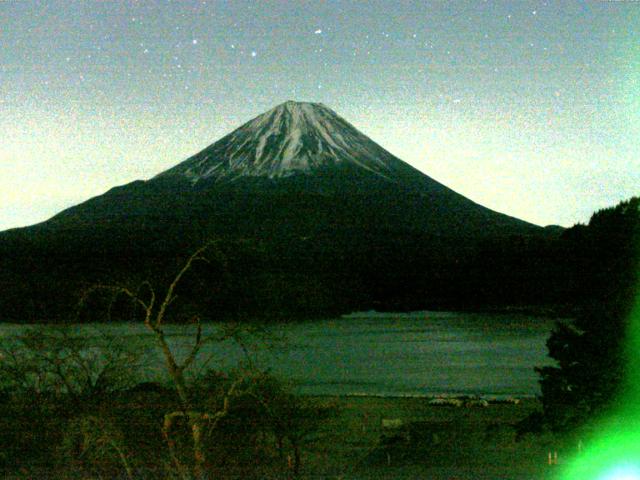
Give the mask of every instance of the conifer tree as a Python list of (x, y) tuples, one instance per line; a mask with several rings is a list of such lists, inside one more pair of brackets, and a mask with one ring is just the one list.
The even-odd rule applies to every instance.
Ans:
[(573, 428), (596, 416), (612, 405), (621, 393), (625, 369), (624, 340), (627, 332), (629, 315), (635, 299), (640, 263), (640, 198), (635, 197), (614, 207), (595, 212), (587, 226), (578, 225), (566, 231), (562, 240), (565, 244), (565, 250), (571, 256), (568, 279), (574, 279), (581, 305), (580, 313), (572, 323), (558, 323), (547, 342), (550, 357), (557, 361), (557, 365), (539, 368), (545, 422), (554, 430), (564, 430)]

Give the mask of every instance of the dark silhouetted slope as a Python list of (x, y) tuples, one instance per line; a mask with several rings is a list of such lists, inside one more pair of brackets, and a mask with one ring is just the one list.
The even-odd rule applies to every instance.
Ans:
[[(481, 245), (496, 244), (517, 238), (540, 238), (550, 235), (544, 229), (478, 205), (396, 158), (331, 110), (321, 104), (286, 102), (250, 121), (192, 157), (149, 180), (129, 183), (64, 211), (40, 225), (0, 233), (0, 252), (3, 256), (4, 283), (13, 293), (5, 295), (4, 305), (29, 295), (33, 318), (66, 316), (73, 292), (86, 283), (156, 275), (207, 238), (218, 237), (232, 257), (239, 242), (255, 245), (251, 263), (240, 263), (229, 282), (242, 278), (244, 292), (226, 292), (228, 296), (247, 295), (242, 301), (229, 297), (218, 306), (226, 314), (236, 310), (286, 312), (289, 307), (300, 315), (373, 307), (418, 308), (434, 302), (463, 302), (473, 297), (472, 287), (465, 287), (466, 267)], [(65, 292), (58, 301), (50, 285), (57, 285)], [(23, 280), (10, 286), (12, 276)]]

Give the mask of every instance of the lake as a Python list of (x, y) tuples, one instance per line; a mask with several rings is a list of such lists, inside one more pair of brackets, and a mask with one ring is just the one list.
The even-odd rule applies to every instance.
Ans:
[[(494, 396), (533, 396), (539, 393), (538, 378), (533, 367), (553, 364), (548, 357), (545, 344), (555, 320), (516, 314), (487, 314), (438, 312), (386, 313), (368, 312), (348, 315), (339, 318), (270, 326), (267, 331), (278, 341), (253, 340), (249, 337), (245, 346), (251, 362), (293, 382), (298, 393), (319, 395), (326, 394), (415, 395), (460, 394)], [(88, 343), (104, 334), (117, 337), (145, 354), (145, 365), (160, 364), (160, 368), (146, 367), (141, 378), (153, 380), (166, 379), (155, 340), (142, 324), (120, 324), (92, 324), (72, 328), (87, 337)], [(229, 370), (239, 361), (247, 358), (242, 349), (231, 341), (208, 343), (201, 352), (193, 376), (205, 370), (207, 366)], [(185, 355), (193, 341), (193, 326), (166, 326), (170, 345)], [(26, 327), (6, 324), (0, 326), (3, 336), (22, 331)], [(204, 325), (204, 335), (214, 335), (218, 330), (217, 325)]]

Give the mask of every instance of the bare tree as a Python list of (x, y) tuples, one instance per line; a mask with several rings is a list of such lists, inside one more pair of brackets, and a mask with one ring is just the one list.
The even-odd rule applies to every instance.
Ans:
[[(176, 290), (188, 272), (199, 262), (211, 263), (214, 259), (225, 266), (225, 258), (218, 249), (215, 242), (208, 242), (193, 253), (173, 278), (164, 292), (160, 294), (150, 281), (144, 281), (135, 289), (114, 285), (95, 285), (84, 294), (83, 301), (93, 292), (106, 291), (112, 293), (111, 304), (115, 303), (116, 299), (123, 295), (141, 308), (144, 316), (144, 324), (153, 334), (162, 352), (167, 371), (176, 390), (181, 409), (165, 414), (162, 430), (173, 463), (180, 475), (186, 478), (193, 477), (201, 479), (206, 458), (203, 443), (203, 432), (207, 429), (215, 428), (228, 413), (230, 400), (236, 394), (240, 380), (233, 383), (224, 396), (221, 408), (214, 412), (202, 411), (195, 409), (187, 387), (185, 372), (195, 361), (205, 342), (202, 332), (200, 316), (195, 314), (189, 321), (195, 325), (194, 340), (189, 352), (180, 362), (168, 342), (164, 328), (167, 311), (177, 298)], [(191, 472), (179, 460), (172, 435), (172, 431), (178, 420), (185, 421), (189, 429), (193, 444), (193, 468)], [(228, 326), (217, 340), (233, 337), (237, 332), (237, 326)]]

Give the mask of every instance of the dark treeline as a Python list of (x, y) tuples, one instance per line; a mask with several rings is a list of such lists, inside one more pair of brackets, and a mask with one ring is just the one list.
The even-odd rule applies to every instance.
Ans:
[[(480, 309), (528, 308), (573, 310), (590, 301), (594, 289), (616, 290), (619, 280), (612, 265), (625, 261), (619, 246), (627, 233), (624, 225), (613, 226), (607, 221), (611, 208), (594, 214), (588, 225), (577, 225), (566, 230), (554, 226), (532, 234), (475, 237), (467, 241), (453, 240), (446, 235), (380, 229), (366, 234), (340, 226), (333, 230), (317, 230), (305, 235), (285, 222), (282, 229), (244, 236), (241, 232), (210, 232), (195, 221), (188, 225), (158, 222), (149, 227), (116, 223), (89, 229), (78, 226), (56, 229), (46, 225), (4, 233), (0, 239), (0, 320), (14, 322), (57, 322), (78, 319), (78, 304), (85, 290), (95, 284), (137, 285), (147, 279), (160, 284), (174, 274), (183, 260), (200, 245), (214, 237), (226, 261), (221, 264), (198, 266), (182, 289), (182, 299), (189, 298), (212, 320), (252, 318), (293, 319), (333, 315), (357, 310)], [(110, 310), (111, 319), (127, 320), (131, 312), (118, 308)], [(627, 203), (637, 205), (637, 198)]]
[(602, 210), (593, 215), (588, 226), (579, 226), (567, 232), (574, 249), (571, 261), (578, 263), (574, 270), (583, 275), (574, 281), (581, 287), (577, 294), (582, 307), (572, 323), (558, 323), (547, 342), (549, 354), (558, 364), (538, 369), (542, 392), (543, 414), (529, 423), (539, 427), (544, 425), (554, 430), (572, 430), (582, 426), (611, 410), (616, 411), (635, 406), (637, 402), (632, 394), (637, 388), (637, 379), (628, 376), (638, 352), (629, 344), (633, 318), (632, 310), (640, 292), (637, 291), (640, 269), (640, 198), (634, 198), (613, 208)]

